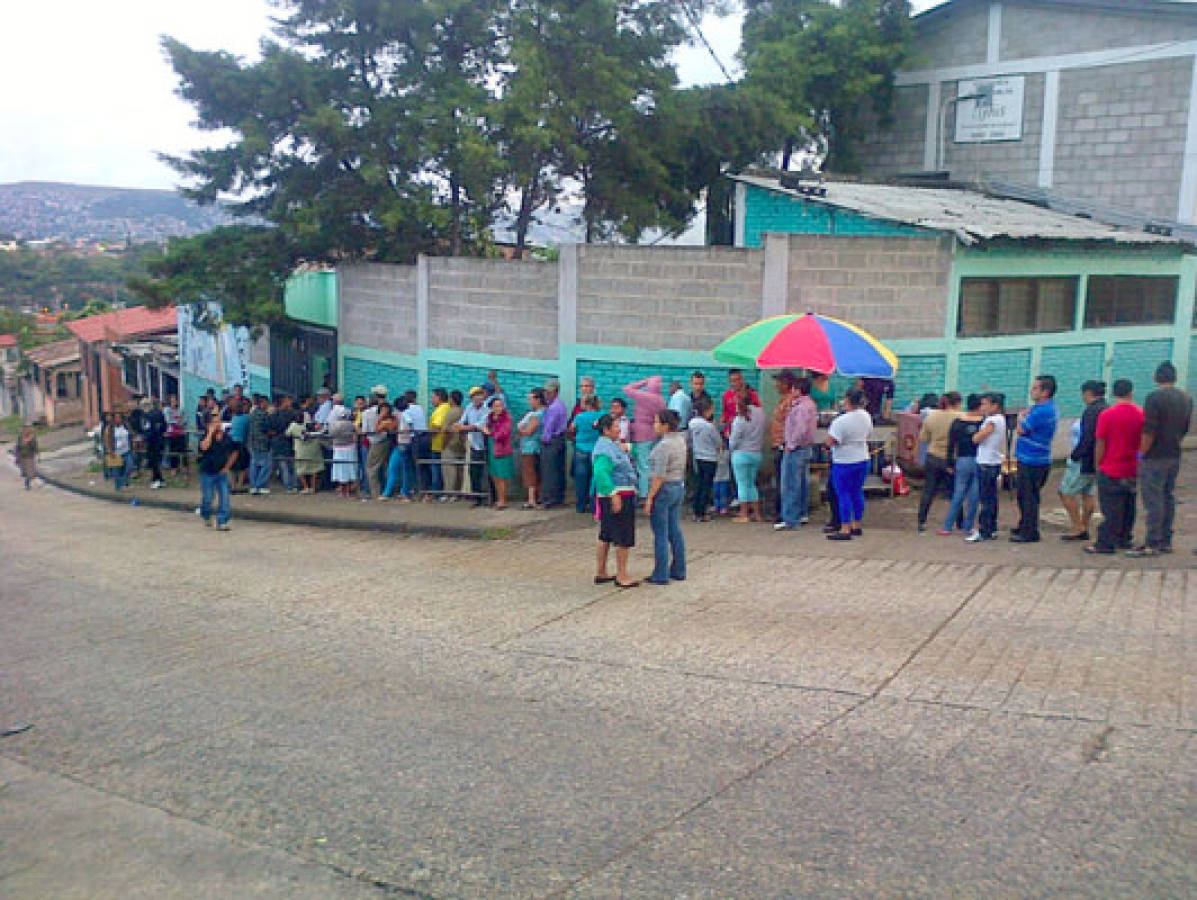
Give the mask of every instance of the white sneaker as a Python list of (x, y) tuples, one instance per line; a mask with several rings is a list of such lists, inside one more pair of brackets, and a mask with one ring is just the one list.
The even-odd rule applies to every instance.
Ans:
[(259, 493), (259, 489), (252, 487), (250, 487), (248, 491), (249, 495), (256, 495)]
[(258, 495), (268, 495), (272, 492), (267, 488), (262, 488), (257, 490)]
[(164, 486), (164, 482), (160, 480), (156, 480), (151, 483), (150, 488), (153, 489), (160, 489)]
[(982, 542), (983, 538), (979, 530), (974, 529), (968, 536), (964, 538), (965, 542), (974, 543)]
[(799, 524), (803, 525), (808, 524), (810, 520), (809, 516), (801, 516), (799, 520)]
[(226, 523), (227, 524), (221, 524), (217, 525), (217, 530), (226, 532), (231, 530), (230, 525)]
[(788, 524), (784, 522), (773, 523), (773, 530), (778, 531), (782, 531), (795, 530), (798, 526), (793, 526)]

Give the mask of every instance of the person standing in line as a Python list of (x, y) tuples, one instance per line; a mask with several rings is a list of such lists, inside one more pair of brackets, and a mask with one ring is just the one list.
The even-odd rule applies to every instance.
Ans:
[(689, 393), (682, 387), (681, 382), (676, 380), (669, 383), (669, 397), (667, 408), (675, 412), (679, 418), (679, 431), (685, 431), (693, 414), (693, 404)]
[(565, 466), (566, 458), (566, 445), (565, 434), (568, 423), (567, 411), (559, 396), (560, 386), (558, 381), (550, 380), (543, 386), (547, 403), (541, 426), (541, 503), (546, 508), (556, 508), (564, 504), (566, 484)]
[(761, 455), (767, 424), (763, 411), (759, 404), (752, 405), (746, 393), (740, 396), (738, 413), (733, 421), (729, 443), (731, 461), (740, 503), (740, 514), (732, 520), (738, 523), (757, 522), (762, 521), (759, 492), (757, 482), (761, 460)]
[(869, 453), (867, 441), (873, 426), (873, 420), (866, 407), (867, 400), (862, 390), (855, 388), (846, 393), (844, 411), (829, 425), (827, 443), (831, 451), (832, 461), (831, 474), (839, 507), (840, 530), (826, 535), (829, 540), (846, 541), (863, 535), (862, 521), (865, 508), (864, 485), (868, 470)]
[(1133, 401), (1133, 383), (1126, 379), (1118, 379), (1113, 385), (1114, 404), (1101, 411), (1096, 424), (1094, 458), (1097, 468), (1097, 488), (1103, 519), (1099, 526), (1095, 543), (1085, 546), (1085, 553), (1109, 555), (1131, 546), (1136, 507), (1136, 478), (1139, 464), (1138, 457), (1145, 419), (1144, 413)]
[(1002, 395), (995, 393), (987, 393), (982, 396), (980, 411), (984, 418), (981, 427), (973, 438), (977, 448), (977, 466), (979, 510), (977, 528), (965, 538), (966, 542), (973, 543), (995, 539), (997, 531), (998, 505), (998, 488), (1006, 443), (1007, 428)]
[(694, 522), (709, 522), (711, 518), (709, 512), (714, 499), (714, 483), (722, 442), (722, 438), (713, 422), (714, 406), (709, 398), (701, 398), (694, 404), (694, 415), (690, 422), (687, 434), (693, 458), (697, 482), (693, 497), (692, 513)]
[(154, 397), (148, 404), (149, 409), (143, 412), (141, 426), (146, 449), (146, 462), (151, 471), (151, 489), (161, 489), (164, 485), (162, 467), (162, 463), (166, 447), (167, 420), (163, 412), (161, 401)]
[(921, 425), (918, 441), (928, 444), (924, 465), (925, 480), (918, 509), (917, 530), (921, 532), (925, 531), (931, 505), (936, 497), (941, 493), (950, 498), (952, 493), (953, 477), (948, 467), (949, 437), (952, 425), (961, 414), (962, 398), (958, 392), (952, 391), (943, 396), (941, 408), (931, 412)]
[(1089, 527), (1096, 505), (1096, 473), (1094, 456), (1098, 416), (1107, 408), (1105, 381), (1088, 380), (1081, 386), (1082, 396), (1085, 407), (1081, 417), (1071, 425), (1072, 448), (1058, 492), (1070, 520), (1071, 530), (1060, 537), (1062, 541), (1086, 541), (1090, 538)]
[(631, 453), (630, 430), (630, 422), (626, 414), (627, 406), (626, 401), (619, 397), (613, 397), (610, 401), (608, 411), (619, 427), (619, 442), (624, 448), (625, 452)]
[(814, 372), (811, 376), (812, 383), (811, 396), (819, 412), (834, 410), (836, 400), (835, 395), (830, 385), (830, 374)]
[(320, 388), (316, 394), (316, 408), (313, 414), (313, 420), (318, 430), (325, 430), (332, 412), (333, 407), (339, 402), (333, 395), (331, 389), (326, 386)]
[(177, 396), (171, 395), (162, 410), (166, 427), (164, 435), (167, 458), (167, 465), (171, 475), (177, 477), (185, 464), (186, 436), (184, 417)]
[[(427, 489), (427, 467), (425, 463), (429, 455), (430, 442), (427, 413), (418, 402), (418, 393), (414, 390), (409, 390), (403, 393), (404, 404), (399, 413), (401, 422), (400, 441), (401, 446), (405, 425), (410, 438), (407, 448), (406, 464), (410, 490), (409, 496), (413, 496)], [(428, 502), (431, 498), (425, 495), (424, 500)]]
[(25, 425), (21, 430), (14, 453), (20, 475), (23, 479), (25, 490), (30, 490), (32, 481), (37, 475), (37, 462), (39, 450), (35, 429), (30, 425)]
[(456, 502), (463, 488), (465, 471), (462, 464), (466, 455), (466, 444), (465, 435), (459, 431), (457, 427), (461, 421), (463, 412), (463, 394), (456, 389), (449, 392), (449, 408), (445, 415), (442, 427), (443, 440), (441, 452), (443, 493), (441, 497), (441, 502)]
[(783, 370), (773, 376), (779, 397), (772, 414), (769, 433), (772, 455), (773, 479), (776, 495), (775, 525), (783, 523), (782, 470), (784, 455), (784, 437), (785, 423), (794, 399), (792, 390), (795, 379), (794, 374)]
[(231, 516), (230, 501), (230, 471), (235, 463), (239, 451), (225, 430), (219, 414), (215, 412), (211, 417), (205, 434), (200, 442), (198, 465), (201, 482), (201, 496), (200, 515), (205, 526), (211, 527), (214, 502), (218, 530), (230, 531), (229, 521)]
[(690, 375), (690, 389), (689, 394), (692, 406), (696, 413), (695, 408), (699, 401), (704, 400), (712, 403), (712, 409), (714, 405), (713, 399), (706, 389), (706, 376), (702, 371), (696, 370)]
[(256, 393), (253, 397), (253, 407), (250, 413), (246, 441), (250, 457), (250, 495), (266, 495), (270, 493), (268, 486), (273, 466), (270, 449), (270, 423), (266, 397)]
[(470, 389), (469, 394), (470, 402), (463, 410), (462, 418), (457, 426), (457, 432), (466, 434), (471, 491), (475, 495), (474, 506), (481, 506), (490, 493), (486, 467), (486, 439), (483, 431), (490, 411), (486, 405), (487, 393), (481, 386), (475, 386)]
[(876, 377), (862, 377), (857, 380), (856, 386), (864, 392), (866, 399), (866, 409), (876, 422), (890, 422), (892, 414), (892, 407), (895, 391), (894, 383), (892, 379)]
[(816, 434), (818, 415), (816, 405), (810, 395), (811, 381), (807, 377), (793, 379), (790, 389), (790, 407), (784, 422), (783, 439), (783, 456), (780, 485), (781, 522), (774, 525), (776, 530), (792, 530), (809, 521), (809, 469), (812, 447)]
[[(738, 413), (740, 397), (746, 395), (750, 406), (761, 406), (761, 401), (755, 390), (745, 382), (742, 370), (735, 368), (728, 371), (728, 388), (724, 391), (721, 399), (722, 405), (720, 420), (722, 435), (726, 441), (730, 441), (731, 427)], [(735, 483), (735, 472), (733, 466), (729, 468), (732, 493), (731, 508), (738, 508), (740, 504), (738, 497), (739, 493)]]
[(385, 385), (379, 384), (371, 389), (369, 403), (361, 413), (355, 424), (359, 434), (359, 461), (360, 473), (359, 490), (363, 499), (382, 493), (383, 485), (377, 481), (375, 473), (376, 454), (373, 462), (371, 456), (379, 413), (379, 405), (387, 399), (387, 389)]
[(597, 396), (591, 395), (583, 399), (583, 409), (574, 418), (570, 428), (574, 439), (573, 473), (575, 488), (575, 510), (580, 514), (594, 512), (593, 491), (592, 454), (599, 435), (596, 424), (602, 414), (600, 400)]
[(282, 395), (270, 417), (270, 447), (272, 463), (285, 490), (289, 493), (298, 493), (292, 438), (286, 435), (288, 426), (297, 418), (296, 412), (292, 407), (292, 398), (287, 395)]
[(662, 378), (658, 374), (629, 383), (623, 389), (623, 393), (632, 401), (633, 407), (631, 428), (632, 454), (638, 473), (638, 497), (641, 501), (647, 496), (650, 479), (650, 453), (657, 439), (655, 427), (656, 414), (666, 407), (666, 402), (662, 394)]
[[(640, 583), (630, 578), (627, 567), (630, 548), (635, 546), (635, 518), (636, 472), (630, 457), (620, 444), (618, 424), (609, 414), (604, 414), (596, 423), (600, 433), (593, 452), (594, 491), (598, 499), (600, 524), (596, 554), (595, 584), (613, 583), (622, 588), (634, 588)], [(616, 572), (614, 576), (608, 574), (609, 550), (615, 546)]]
[(1032, 407), (1020, 413), (1016, 449), (1018, 468), (1016, 490), (1020, 516), (1019, 522), (1010, 537), (1012, 543), (1031, 543), (1040, 541), (1040, 494), (1049, 474), (1051, 465), (1051, 447), (1058, 421), (1058, 412), (1053, 398), (1057, 388), (1056, 379), (1050, 375), (1040, 375), (1034, 379), (1031, 389)]
[(589, 398), (596, 396), (595, 387), (595, 382), (593, 377), (584, 375), (579, 380), (579, 393), (569, 417), (571, 424), (575, 418), (588, 408), (586, 403)]
[(287, 428), (285, 434), (292, 439), (297, 477), (303, 493), (312, 494), (318, 489), (321, 475), (324, 471), (323, 449), (314, 429), (315, 425), (310, 411), (312, 403), (309, 397), (304, 400), (304, 408)]
[(659, 439), (651, 452), (651, 481), (645, 504), (654, 536), (654, 570), (647, 582), (658, 585), (667, 585), (672, 580), (681, 581), (686, 579), (686, 552), (680, 517), (680, 513), (685, 497), (685, 477), (687, 462), (687, 450), (684, 436), (680, 433), (678, 416), (675, 411), (667, 409), (658, 412), (655, 423)]
[(1154, 378), (1156, 389), (1149, 394), (1144, 405), (1145, 417), (1141, 442), (1138, 472), (1139, 488), (1146, 514), (1146, 538), (1144, 544), (1128, 552), (1128, 556), (1149, 557), (1172, 552), (1175, 505), (1175, 484), (1180, 469), (1182, 440), (1190, 428), (1193, 404), (1190, 395), (1176, 387), (1177, 371), (1169, 361), (1157, 366)]
[(428, 419), (428, 427), (430, 434), (428, 457), (431, 462), (426, 473), (429, 490), (439, 499), (443, 499), (444, 484), (441, 461), (446, 437), (445, 424), (451, 410), (451, 406), (447, 389), (442, 387), (432, 390), (432, 411)]
[[(545, 394), (542, 388), (535, 388), (528, 394), (529, 410), (517, 425), (521, 458), (521, 478), (526, 494), (525, 509), (538, 508), (537, 495), (539, 484), (540, 456), (540, 430), (545, 408)], [(581, 483), (575, 476), (575, 483), (578, 495), (582, 496)], [(575, 464), (579, 454), (575, 453)]]
[(388, 500), (398, 494), (398, 501), (404, 503), (411, 502), (413, 493), (417, 490), (416, 469), (413, 455), (414, 451), (414, 432), (412, 426), (412, 419), (405, 415), (408, 406), (406, 395), (397, 398), (395, 410), (397, 426), (395, 441), (396, 446), (389, 459), (387, 482), (380, 500)]
[(106, 439), (106, 448), (112, 461), (113, 477), (116, 490), (120, 491), (129, 486), (136, 463), (131, 446), (131, 436), (122, 413), (118, 411), (112, 413)]
[(397, 436), (400, 424), (392, 406), (384, 399), (380, 399), (373, 419), (372, 430), (367, 436), (370, 444), (367, 460), (370, 481), (376, 488), (375, 499), (380, 502), (389, 499), (385, 493), (392, 455), (395, 450)]
[(936, 533), (941, 536), (950, 536), (954, 526), (958, 524), (966, 536), (974, 531), (979, 499), (979, 480), (976, 455), (977, 445), (974, 439), (984, 423), (984, 417), (981, 411), (982, 401), (979, 395), (970, 394), (966, 402), (966, 411), (952, 423), (949, 435), (948, 456), (948, 471), (953, 473), (954, 483), (951, 504), (943, 525)]
[(328, 432), (332, 442), (333, 452), (332, 481), (337, 487), (338, 496), (348, 500), (355, 491), (358, 479), (358, 437), (352, 410), (343, 406), (338, 406), (330, 418)]
[(233, 467), (230, 473), (231, 489), (233, 493), (245, 492), (250, 456), (247, 447), (248, 433), (250, 418), (249, 399), (235, 395), (230, 397), (228, 408), (232, 411), (229, 420), (229, 435), (238, 453)]
[(491, 398), (488, 418), (483, 432), (489, 440), (489, 470), (494, 483), (496, 495), (495, 510), (507, 510), (507, 498), (509, 485), (514, 476), (513, 420), (506, 408), (504, 401), (496, 395)]

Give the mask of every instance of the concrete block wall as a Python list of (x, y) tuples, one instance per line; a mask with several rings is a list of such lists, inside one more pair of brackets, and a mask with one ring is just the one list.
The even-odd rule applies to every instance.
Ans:
[(1070, 9), (1043, 4), (1037, 0), (1005, 0), (1000, 47), (1002, 60), (1085, 52), (1127, 46), (1163, 43), (1197, 38), (1197, 26), (1192, 17), (1168, 16), (1148, 12), (1126, 13), (1088, 8)]
[(1144, 212), (1175, 216), (1184, 161), (1191, 83), (1194, 61), (1192, 57), (1149, 61), (1061, 72), (1059, 120), (1057, 131), (1055, 189), (1061, 193)]
[(938, 237), (858, 237), (811, 235), (790, 235), (789, 252), (787, 312), (801, 314), (809, 311), (847, 320), (887, 340), (943, 337), (952, 262), (950, 239)]
[(377, 385), (385, 385), (388, 389), (388, 396), (393, 399), (406, 390), (419, 390), (419, 373), (417, 369), (392, 365), (348, 356), (343, 359), (340, 387), (350, 405), (353, 397), (360, 395), (368, 397), (371, 389)]
[(1013, 409), (1025, 405), (1029, 395), (1032, 356), (1030, 350), (1006, 350), (960, 354), (956, 389), (963, 393), (989, 391), (1005, 393), (1007, 408)]
[(1059, 387), (1056, 400), (1062, 415), (1077, 416), (1084, 410), (1079, 388), (1087, 380), (1104, 380), (1105, 344), (1084, 344), (1071, 346), (1045, 347), (1042, 351), (1038, 371), (1032, 374), (1050, 374), (1056, 377)]
[(416, 286), (416, 267), (385, 264), (355, 264), (338, 268), (339, 342), (407, 354), (418, 353)]
[(1121, 341), (1114, 344), (1111, 367), (1111, 381), (1120, 378), (1129, 378), (1133, 383), (1137, 399), (1142, 402), (1153, 387), (1155, 369), (1161, 362), (1172, 361), (1173, 344), (1171, 340)]
[(556, 358), (558, 343), (557, 293), (557, 265), (549, 262), (491, 260), (434, 257), (429, 259), (429, 307), (428, 338), (431, 346), (456, 350), (493, 353), (537, 359)]
[(707, 351), (736, 330), (760, 318), (764, 254), (763, 250), (725, 247), (670, 247), (584, 246), (578, 249), (577, 340), (581, 343), (701, 351)]
[(919, 29), (914, 38), (912, 68), (923, 69), (984, 63), (987, 57), (989, 16), (986, 4), (976, 3), (963, 5), (944, 10), (932, 19), (927, 20)]
[[(428, 363), (428, 380), (429, 390), (442, 387), (448, 390), (461, 390), (467, 404), (469, 387), (481, 385), (486, 379), (488, 369), (481, 367), (442, 362), (433, 360)], [(552, 376), (541, 373), (507, 369), (496, 369), (500, 386), (506, 396), (513, 416), (518, 420), (529, 410), (527, 396), (532, 389), (543, 386)]]
[[(895, 90), (891, 124), (885, 128), (881, 127), (878, 119), (867, 108), (864, 114), (868, 123), (864, 137), (857, 146), (858, 160), (863, 171), (878, 175), (917, 172), (924, 170), (926, 119), (928, 113), (929, 85), (919, 84), (899, 87)], [(939, 110), (930, 110), (930, 115), (937, 116)]]

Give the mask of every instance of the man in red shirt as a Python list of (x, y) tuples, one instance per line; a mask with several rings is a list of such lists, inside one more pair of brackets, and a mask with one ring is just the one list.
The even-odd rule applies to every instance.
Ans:
[(1097, 419), (1095, 457), (1099, 503), (1104, 519), (1099, 527), (1096, 543), (1085, 548), (1087, 553), (1112, 554), (1120, 548), (1130, 547), (1135, 515), (1138, 454), (1145, 416), (1143, 411), (1133, 401), (1133, 385), (1128, 379), (1118, 379), (1113, 386), (1114, 404), (1101, 412)]
[(737, 414), (737, 404), (739, 395), (746, 390), (751, 406), (761, 406), (760, 398), (754, 388), (746, 384), (742, 371), (738, 369), (731, 369), (728, 373), (728, 389), (722, 394), (722, 402), (721, 421), (724, 437), (730, 436), (731, 426)]

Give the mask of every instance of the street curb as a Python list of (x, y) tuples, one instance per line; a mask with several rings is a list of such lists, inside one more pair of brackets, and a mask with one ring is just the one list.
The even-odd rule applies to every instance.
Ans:
[[(275, 524), (357, 531), (468, 540), (512, 540), (544, 523), (487, 528), (469, 528), (456, 526), (424, 525), (401, 521), (385, 522), (370, 522), (346, 520), (332, 520), (267, 510), (237, 510), (234, 515), (234, 520), (257, 521)], [(56, 477), (39, 472), (38, 477), (49, 485), (77, 495), (129, 506), (128, 499), (67, 482)], [(142, 496), (136, 496), (139, 506), (182, 512), (194, 516), (197, 503)]]

